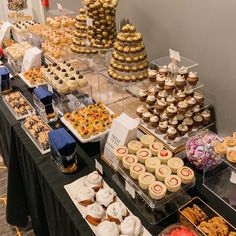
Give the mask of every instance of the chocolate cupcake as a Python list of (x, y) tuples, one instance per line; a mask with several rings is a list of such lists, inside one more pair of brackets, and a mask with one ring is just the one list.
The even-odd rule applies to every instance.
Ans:
[(198, 72), (190, 72), (188, 75), (187, 80), (190, 85), (195, 86), (197, 83), (199, 79), (197, 73)]

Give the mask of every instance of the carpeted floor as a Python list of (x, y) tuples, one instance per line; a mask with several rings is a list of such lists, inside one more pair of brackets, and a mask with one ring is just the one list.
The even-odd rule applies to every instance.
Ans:
[(7, 168), (3, 165), (1, 157), (0, 158), (0, 235), (3, 236), (34, 236), (33, 230), (25, 230), (19, 229), (6, 223), (6, 208), (7, 184)]

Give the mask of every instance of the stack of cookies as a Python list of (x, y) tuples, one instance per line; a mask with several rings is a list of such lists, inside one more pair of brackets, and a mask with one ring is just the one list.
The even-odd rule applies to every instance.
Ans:
[(105, 49), (112, 48), (116, 35), (116, 24), (115, 19), (118, 2), (117, 0), (84, 0), (83, 2), (86, 7), (87, 13), (87, 18), (90, 18), (91, 21), (88, 27), (88, 39), (92, 47), (100, 49)]
[(148, 65), (147, 56), (145, 51), (145, 47), (142, 41), (142, 37), (141, 33), (137, 32), (135, 26), (128, 24), (123, 26), (120, 33), (117, 36), (116, 41), (114, 44), (114, 50), (108, 72), (109, 76), (114, 79), (118, 81), (131, 82), (140, 81), (148, 78)]
[(96, 54), (97, 52), (98, 51), (94, 49), (90, 49), (86, 42), (87, 40), (87, 31), (88, 29), (86, 21), (86, 10), (83, 8), (81, 8), (79, 12), (80, 14), (76, 16), (76, 21), (75, 25), (76, 31), (75, 29), (73, 40), (72, 38), (72, 43), (71, 50), (76, 53), (81, 54)]

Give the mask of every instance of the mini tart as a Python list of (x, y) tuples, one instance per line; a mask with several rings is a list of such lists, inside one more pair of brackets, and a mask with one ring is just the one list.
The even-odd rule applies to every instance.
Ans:
[(156, 179), (154, 175), (148, 172), (143, 172), (145, 173), (140, 174), (138, 178), (139, 186), (143, 189), (145, 190), (149, 188), (149, 185), (155, 181)]
[(103, 181), (101, 175), (98, 175), (100, 174), (96, 171), (95, 171), (91, 173), (86, 177), (84, 185), (87, 187), (89, 187), (95, 190), (96, 191), (97, 191), (101, 188), (103, 187)]
[(160, 181), (164, 181), (164, 180), (167, 176), (171, 175), (171, 170), (167, 165), (161, 164), (163, 165), (158, 166), (155, 171), (155, 175), (158, 180)]
[(154, 181), (153, 183), (149, 185), (149, 194), (152, 198), (157, 200), (161, 199), (165, 196), (167, 188), (166, 187), (162, 182), (158, 181)]
[(173, 173), (177, 173), (177, 171), (178, 169), (183, 167), (184, 165), (184, 164), (183, 160), (177, 157), (173, 157), (167, 161), (167, 164), (170, 168), (172, 172)]
[(179, 176), (175, 175), (170, 175), (166, 177), (164, 183), (165, 181), (166, 188), (167, 186), (168, 191), (172, 192), (176, 192), (180, 189), (181, 185), (181, 178)]
[(159, 166), (160, 166), (161, 162), (160, 159), (159, 159), (156, 157), (151, 157), (147, 159), (146, 158), (145, 165), (146, 169), (148, 172), (155, 173), (155, 169)]
[(171, 151), (167, 150), (162, 150), (158, 152), (158, 157), (161, 161), (161, 163), (166, 164), (167, 162), (172, 156), (173, 155)]
[(127, 208), (122, 204), (119, 202), (115, 202), (111, 204), (110, 204), (107, 209), (106, 211), (107, 217), (108, 220), (117, 223), (115, 224), (120, 224), (123, 220), (128, 214)]
[(229, 162), (236, 163), (236, 150), (229, 150), (227, 153), (227, 158)]
[(95, 191), (91, 188), (87, 187), (83, 187), (79, 189), (76, 196), (76, 201), (81, 205), (85, 207), (86, 207), (94, 202)]
[(122, 158), (122, 163), (125, 169), (130, 169), (130, 167), (133, 163), (137, 163), (138, 161), (138, 157), (136, 155), (132, 154), (128, 154)]
[(102, 206), (96, 203), (94, 203), (88, 206), (87, 207), (86, 212), (87, 210), (86, 216), (86, 220), (91, 224), (95, 226), (96, 226), (101, 223), (101, 222), (105, 216), (105, 212)]
[(138, 150), (136, 154), (140, 163), (145, 163), (146, 159), (147, 159), (152, 156), (152, 154), (150, 150), (146, 148), (143, 148), (139, 150), (139, 152)]
[(96, 194), (96, 202), (100, 205), (104, 207), (108, 207), (109, 205), (115, 201), (116, 195), (116, 194), (113, 189), (107, 188), (102, 188), (104, 189), (100, 189)]
[(140, 142), (136, 140), (133, 140), (129, 142), (128, 145), (128, 150), (130, 154), (135, 153), (143, 147), (143, 144)]
[(143, 173), (144, 173), (146, 169), (144, 165), (139, 163), (135, 163), (131, 165), (130, 168), (130, 174), (133, 179), (138, 179), (138, 176)]
[(123, 157), (128, 154), (128, 150), (127, 147), (123, 146), (119, 146), (115, 148), (114, 151), (114, 155), (116, 156), (117, 160), (122, 160)]
[(221, 155), (225, 155), (227, 152), (227, 148), (224, 142), (223, 143), (219, 142), (215, 142), (217, 143), (213, 143), (215, 144), (213, 145), (215, 153)]
[(184, 166), (180, 168), (179, 168), (177, 172), (177, 174), (181, 179), (182, 183), (187, 184), (193, 182), (194, 177), (194, 173), (192, 169), (188, 167)]
[(159, 142), (153, 142), (155, 143), (151, 143), (149, 146), (150, 151), (151, 150), (153, 156), (157, 156), (159, 151), (161, 151), (163, 148), (163, 144)]
[(226, 143), (227, 147), (235, 147), (236, 145), (236, 139), (232, 137), (228, 137), (226, 141), (225, 139), (225, 145)]
[(149, 135), (143, 135), (140, 140), (144, 147), (149, 147), (150, 144), (154, 142), (155, 138), (153, 136)]
[(96, 230), (96, 235), (99, 236), (105, 236), (103, 235), (110, 236), (119, 236), (119, 229), (116, 223), (114, 222), (106, 221), (101, 222), (97, 227)]

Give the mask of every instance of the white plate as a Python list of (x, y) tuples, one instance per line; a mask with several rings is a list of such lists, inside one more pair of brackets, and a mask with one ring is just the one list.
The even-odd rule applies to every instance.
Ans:
[[(64, 186), (64, 187), (66, 191), (70, 197), (74, 204), (77, 208), (87, 223), (94, 233), (96, 236), (96, 226), (94, 226), (91, 224), (85, 219), (86, 215), (86, 207), (84, 207), (77, 203), (76, 199), (75, 201), (76, 195), (77, 190), (84, 186), (84, 183), (86, 176), (85, 176), (75, 181), (70, 184)], [(143, 234), (139, 236), (151, 236), (151, 234), (144, 228)], [(133, 215), (121, 200), (117, 196), (117, 202), (119, 202), (124, 205), (127, 209), (129, 211), (130, 215)], [(108, 184), (104, 181), (104, 188), (110, 188)]]
[(35, 87), (47, 84), (47, 82), (46, 81), (42, 83), (38, 83), (34, 85), (30, 84), (28, 80), (25, 78), (23, 73), (20, 73), (19, 76), (29, 88), (35, 88)]

